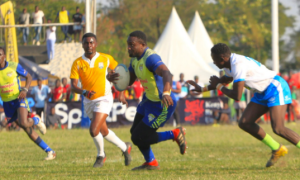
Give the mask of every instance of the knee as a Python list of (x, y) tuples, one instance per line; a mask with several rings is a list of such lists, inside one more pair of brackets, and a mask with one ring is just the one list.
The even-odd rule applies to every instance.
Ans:
[(139, 146), (140, 144), (140, 139), (136, 134), (132, 133), (131, 138), (132, 141), (134, 145)]
[(95, 137), (101, 132), (97, 131), (97, 128), (94, 128), (90, 127), (90, 133), (91, 137)]
[[(103, 137), (107, 136), (109, 132), (108, 128), (104, 128), (106, 129), (102, 128), (100, 131), (100, 133), (101, 133)], [(113, 133), (112, 130), (111, 133)]]
[(246, 123), (241, 120), (243, 119), (240, 119), (238, 124), (239, 128), (245, 130), (246, 128)]
[(283, 126), (274, 126), (276, 127), (272, 127), (274, 133), (278, 135), (282, 135), (284, 131), (285, 127)]

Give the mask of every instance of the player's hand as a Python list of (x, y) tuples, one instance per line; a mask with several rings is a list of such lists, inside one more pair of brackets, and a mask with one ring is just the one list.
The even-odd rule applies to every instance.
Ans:
[(22, 99), (26, 98), (27, 92), (28, 91), (22, 90), (19, 95), (18, 97), (19, 101), (24, 100)]
[(120, 92), (120, 94), (118, 98), (118, 99), (124, 106), (126, 103), (126, 107), (128, 107), (128, 102), (127, 102), (125, 97), (123, 93), (125, 92)]
[(115, 73), (115, 72), (113, 69), (112, 71), (108, 73), (106, 77), (107, 77), (107, 80), (114, 83), (115, 80), (118, 80), (119, 74), (120, 73)]
[(217, 88), (216, 87), (220, 82), (221, 84), (220, 78), (216, 76), (211, 76), (210, 79), (209, 84), (210, 82), (210, 86), (213, 88)]
[(193, 91), (200, 92), (202, 92), (202, 90), (201, 86), (198, 85), (195, 81), (189, 80), (185, 82), (187, 82), (187, 83), (195, 87), (196, 88), (191, 90)]
[(84, 93), (83, 95), (88, 98), (90, 99), (96, 92), (92, 91), (86, 91), (85, 95)]
[(167, 107), (172, 106), (173, 106), (173, 101), (171, 97), (169, 96), (171, 95), (163, 95), (162, 97), (162, 101), (163, 107), (169, 108)]

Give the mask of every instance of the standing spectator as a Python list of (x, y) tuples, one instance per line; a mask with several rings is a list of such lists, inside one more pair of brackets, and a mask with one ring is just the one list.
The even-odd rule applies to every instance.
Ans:
[(184, 79), (184, 74), (182, 73), (180, 73), (180, 78), (179, 82), (181, 85), (181, 92), (178, 94), (179, 98), (186, 98), (188, 94), (189, 86)]
[(36, 114), (40, 116), (41, 118), (41, 114), (44, 110), (45, 103), (48, 96), (51, 91), (49, 87), (47, 85), (43, 85), (42, 83), (43, 79), (40, 77), (39, 76), (37, 83), (39, 84), (33, 88), (31, 92), (32, 95), (34, 95), (35, 102)]
[[(49, 26), (49, 27), (46, 31), (46, 36), (47, 50), (48, 58), (47, 63), (48, 63), (54, 58), (55, 52), (55, 47), (54, 47), (56, 39), (56, 27), (54, 26)], [(51, 19), (48, 19), (47, 23), (51, 23)]]
[(85, 26), (86, 20), (85, 14), (83, 14), (82, 16), (82, 20), (83, 26), (82, 24), (83, 32), (83, 33), (87, 33), (85, 31), (85, 28), (86, 24)]
[(134, 97), (135, 99), (139, 99), (139, 101), (141, 101), (144, 89), (143, 88), (141, 84), (139, 79), (137, 79), (132, 85), (132, 86), (134, 93)]
[(57, 79), (55, 85), (55, 87), (52, 92), (52, 101), (55, 102), (61, 102), (65, 99), (66, 93), (65, 89), (61, 86), (61, 82), (60, 79)]
[[(24, 8), (22, 13), (19, 18), (19, 24), (29, 25), (30, 19), (30, 14), (28, 13), (26, 8)], [(21, 28), (23, 36), (23, 42), (26, 47), (28, 39), (29, 31), (29, 27), (24, 27), (22, 28)]]
[(82, 14), (78, 11), (80, 11), (79, 7), (76, 7), (76, 14), (73, 15), (73, 21), (76, 23), (80, 23), (80, 25), (74, 25), (74, 40), (76, 43), (76, 36), (78, 36), (78, 42), (81, 42), (81, 38), (82, 24), (81, 26), (82, 20)]
[(62, 77), (62, 81), (61, 79), (63, 87), (65, 92), (66, 92), (66, 101), (69, 101), (70, 100), (71, 88), (70, 84), (68, 84), (67, 80), (68, 79), (64, 77), (63, 79)]
[[(175, 101), (178, 102), (179, 100), (180, 99), (179, 95), (181, 92), (181, 85), (179, 81), (174, 81), (173, 78), (173, 74), (172, 77), (172, 93), (176, 94), (175, 95)], [(178, 110), (179, 103), (177, 103), (177, 105), (173, 115), (176, 122), (176, 125), (179, 125), (180, 122), (179, 109)]]
[[(35, 11), (32, 15), (33, 20), (33, 24), (44, 24), (42, 23), (47, 21), (45, 21), (45, 17), (43, 11), (39, 10), (38, 6), (35, 7)], [(39, 47), (40, 43), (40, 40), (39, 42), (41, 30), (42, 26), (38, 26), (36, 27), (35, 28), (35, 36), (33, 40), (33, 46), (36, 43)]]
[[(56, 17), (55, 21), (56, 23), (58, 18), (59, 19), (59, 23), (69, 23), (69, 13), (65, 8), (64, 6), (63, 6), (61, 11), (58, 12)], [(67, 38), (68, 38), (70, 42), (72, 39), (68, 34), (68, 32), (69, 26), (67, 25), (63, 25), (65, 26), (61, 26), (61, 29), (65, 36), (64, 42), (66, 43)]]
[[(201, 98), (203, 96), (201, 92), (191, 91), (196, 88), (194, 86), (190, 86), (190, 95), (191, 93), (192, 97), (197, 98)], [(195, 81), (199, 86), (204, 87), (204, 84), (201, 82), (199, 82), (199, 77), (196, 75), (194, 78)]]
[(55, 113), (55, 108), (54, 105), (51, 109), (50, 115), (49, 113), (46, 117), (46, 127), (52, 129), (57, 129), (60, 125), (61, 127), (61, 118), (57, 115)]

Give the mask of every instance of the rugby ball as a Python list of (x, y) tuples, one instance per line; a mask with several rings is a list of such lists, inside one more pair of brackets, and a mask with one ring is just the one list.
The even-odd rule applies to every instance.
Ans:
[(114, 72), (119, 74), (118, 80), (114, 81), (114, 85), (115, 87), (118, 91), (122, 91), (126, 89), (129, 85), (130, 79), (130, 74), (128, 69), (125, 64), (120, 64), (115, 68)]

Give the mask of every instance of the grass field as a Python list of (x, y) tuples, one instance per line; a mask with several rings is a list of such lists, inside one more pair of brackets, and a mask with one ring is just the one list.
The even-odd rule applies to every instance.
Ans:
[[(300, 150), (281, 138), (273, 134), (270, 125), (263, 125), (266, 131), (282, 144), (287, 145), (289, 153), (284, 157), (272, 168), (266, 169), (265, 165), (271, 154), (269, 148), (249, 135), (245, 133), (236, 126), (223, 126), (219, 127), (201, 126), (186, 126), (187, 134), (188, 148), (187, 152), (184, 156), (180, 155), (178, 145), (174, 142), (170, 141), (161, 143), (153, 146), (152, 148), (160, 165), (161, 169), (157, 171), (131, 171), (131, 168), (142, 164), (144, 161), (142, 156), (136, 147), (133, 147), (132, 155), (133, 159), (132, 164), (128, 167), (124, 166), (123, 157), (120, 150), (105, 140), (105, 151), (107, 155), (107, 159), (103, 168), (97, 169), (92, 167), (95, 160), (96, 149), (87, 129), (63, 130), (49, 130), (45, 136), (41, 136), (43, 140), (51, 146), (57, 153), (57, 159), (52, 161), (44, 161), (46, 154), (33, 143), (29, 139), (24, 132), (0, 132), (0, 179), (113, 179), (128, 179), (132, 180), (155, 179), (224, 179), (300, 179)], [(130, 141), (129, 127), (113, 129), (117, 135), (126, 141)], [(295, 125), (287, 124), (288, 127), (300, 133), (300, 124)], [(171, 129), (171, 127), (165, 127), (159, 131)]]

